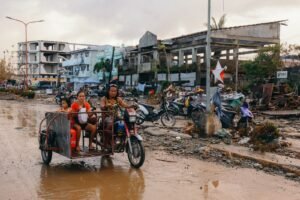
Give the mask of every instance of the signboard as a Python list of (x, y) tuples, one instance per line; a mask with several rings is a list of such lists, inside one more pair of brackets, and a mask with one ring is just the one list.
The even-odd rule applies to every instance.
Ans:
[(288, 76), (288, 72), (286, 71), (277, 71), (277, 78), (280, 79), (286, 79)]

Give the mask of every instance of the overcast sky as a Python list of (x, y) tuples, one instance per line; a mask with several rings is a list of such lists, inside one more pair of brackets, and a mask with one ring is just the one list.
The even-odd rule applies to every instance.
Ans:
[[(6, 19), (5, 15), (27, 21), (44, 19), (43, 23), (30, 24), (28, 31), (28, 40), (51, 40), (103, 45), (106, 44), (119, 45), (123, 44), (128, 45), (136, 45), (140, 37), (148, 30), (158, 35), (159, 39), (165, 39), (195, 32), (205, 30), (204, 24), (207, 20), (207, 0), (0, 0), (0, 23), (1, 27), (0, 48), (0, 58), (3, 58), (3, 50), (16, 50), (16, 44), (21, 41), (25, 41), (24, 25), (14, 21)], [(222, 14), (227, 14), (227, 19), (226, 26), (243, 25), (288, 19), (288, 26), (282, 26), (281, 33), (281, 40), (284, 42), (300, 44), (300, 0), (212, 0), (212, 16), (219, 19)]]

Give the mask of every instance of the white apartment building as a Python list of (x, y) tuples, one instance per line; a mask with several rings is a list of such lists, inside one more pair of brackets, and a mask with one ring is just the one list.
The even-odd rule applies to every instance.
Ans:
[[(62, 61), (70, 57), (70, 44), (65, 42), (52, 41), (38, 40), (36, 41), (31, 41), (27, 42), (28, 55), (28, 79), (31, 83), (33, 85), (41, 81), (46, 81), (52, 84), (50, 85), (55, 85), (57, 81), (58, 70), (62, 67)], [(25, 58), (26, 50), (26, 46), (25, 42), (20, 42), (22, 43), (18, 43), (18, 65), (20, 73), (25, 73), (26, 69), (25, 67), (26, 63), (26, 56)]]
[[(71, 56), (68, 60), (63, 61), (62, 65), (64, 69), (67, 73), (64, 74), (66, 80), (70, 87), (77, 91), (84, 85), (92, 85), (92, 84), (96, 85), (103, 81), (103, 72), (94, 73), (94, 67), (96, 63), (101, 61), (101, 59), (107, 59), (111, 60), (112, 56), (112, 45), (107, 45), (97, 46), (89, 46), (86, 48), (73, 51), (70, 52)], [(116, 65), (122, 63), (123, 54), (122, 49), (124, 48), (116, 47), (114, 54), (114, 63), (112, 71), (112, 77), (116, 77), (118, 69)], [(109, 73), (110, 72), (106, 72), (105, 76), (108, 77)]]

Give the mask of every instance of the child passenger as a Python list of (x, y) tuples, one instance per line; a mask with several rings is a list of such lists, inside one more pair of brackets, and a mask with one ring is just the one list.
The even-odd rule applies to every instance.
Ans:
[(70, 104), (68, 100), (69, 99), (63, 98), (61, 101), (61, 106), (59, 110), (57, 111), (60, 112), (70, 112), (71, 108), (70, 109)]

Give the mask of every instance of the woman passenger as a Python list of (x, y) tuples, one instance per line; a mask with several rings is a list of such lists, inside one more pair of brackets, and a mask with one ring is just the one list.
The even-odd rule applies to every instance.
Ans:
[[(92, 146), (92, 142), (95, 136), (96, 132), (96, 125), (91, 124), (86, 121), (85, 123), (80, 122), (78, 118), (78, 117), (80, 114), (71, 114), (73, 118), (74, 122), (73, 128), (75, 129), (77, 133), (76, 140), (76, 150), (79, 151), (80, 151), (79, 143), (82, 129), (90, 132), (89, 145), (89, 149), (90, 151), (93, 147)], [(84, 91), (79, 91), (77, 94), (77, 101), (74, 102), (71, 106), (71, 112), (77, 112), (75, 113), (82, 111), (82, 108), (85, 108), (87, 113), (91, 111), (91, 107), (89, 103), (85, 100), (85, 95)], [(90, 117), (94, 114), (91, 113), (88, 113), (89, 118)]]

